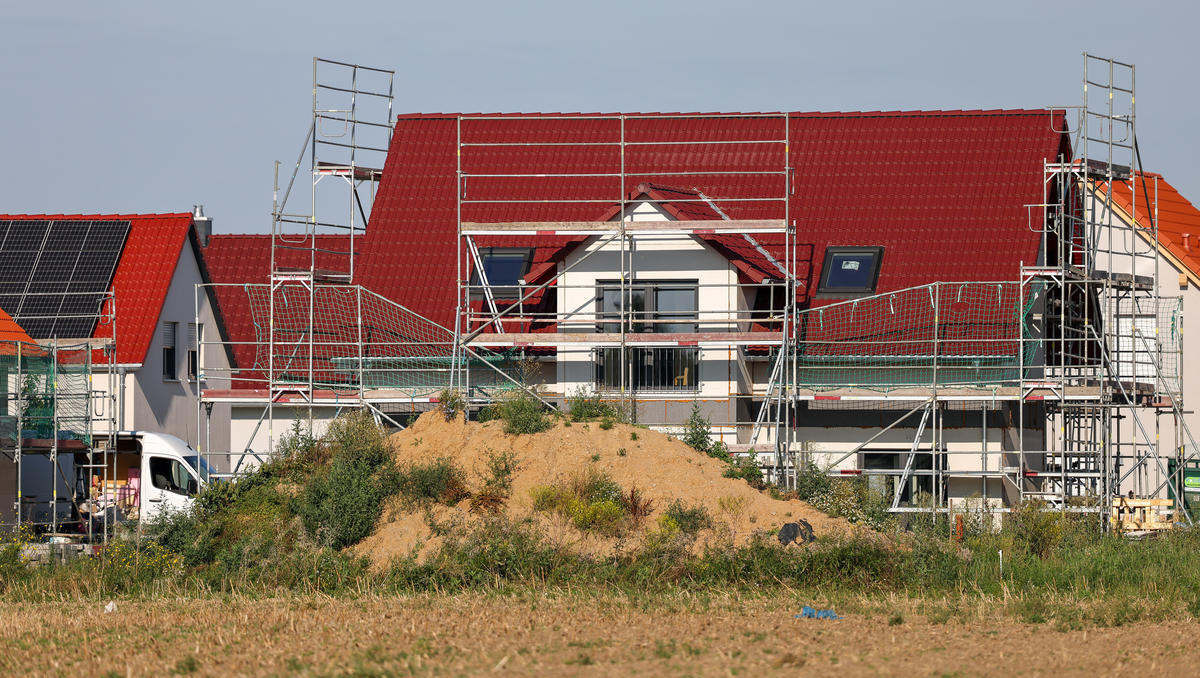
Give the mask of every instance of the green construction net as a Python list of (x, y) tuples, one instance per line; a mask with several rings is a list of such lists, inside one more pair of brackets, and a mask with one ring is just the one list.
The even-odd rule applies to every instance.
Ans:
[(0, 435), (0, 439), (13, 442), (18, 438), (39, 439), (79, 440), (91, 445), (93, 401), (91, 351), (87, 346), (47, 347), (15, 342), (0, 342)]
[(1021, 378), (1023, 368), (1030, 365), (1038, 344), (1031, 340), (1030, 313), (1041, 289), (1037, 284), (997, 283), (939, 283), (810, 309), (798, 314), (796, 329), (796, 386), (809, 389), (860, 388), (883, 390), (906, 387), (985, 387), (1010, 384)]
[[(280, 384), (293, 384), (339, 390), (394, 390), (399, 397), (423, 398), (433, 396), (446, 387), (463, 383), (462, 367), (470, 371), (466, 377), (471, 397), (487, 397), (516, 386), (505, 375), (515, 378), (519, 368), (517, 356), (509, 353), (472, 356), (465, 362), (454, 352), (454, 333), (408, 309), (359, 286), (289, 283), (270, 285), (245, 285), (254, 321), (255, 343), (251, 374), (243, 371), (238, 378)], [(461, 370), (455, 377), (456, 362)]]

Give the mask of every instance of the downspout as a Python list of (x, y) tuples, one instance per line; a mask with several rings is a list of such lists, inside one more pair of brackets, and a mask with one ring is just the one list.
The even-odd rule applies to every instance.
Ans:
[(118, 372), (119, 380), (117, 406), (117, 418), (118, 430), (128, 430), (125, 424), (126, 373), (126, 367), (119, 367)]

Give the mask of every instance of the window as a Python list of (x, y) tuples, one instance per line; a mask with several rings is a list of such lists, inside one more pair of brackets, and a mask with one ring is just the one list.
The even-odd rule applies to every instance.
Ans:
[[(698, 387), (699, 348), (683, 348), (634, 347), (626, 349), (633, 372), (626, 374), (626, 387), (635, 390), (674, 391), (696, 391)], [(603, 348), (594, 350), (595, 382), (597, 390), (615, 390), (621, 387), (620, 348)]]
[[(493, 298), (510, 299), (519, 299), (520, 280), (528, 271), (531, 264), (533, 250), (529, 248), (480, 248), (479, 255)], [(484, 289), (474, 287), (483, 285), (476, 269), (472, 274), (470, 284), (473, 288), (470, 297), (478, 299), (485, 298)]]
[(171, 458), (152, 456), (149, 461), (149, 466), (152, 484), (155, 488), (178, 494), (188, 495), (195, 494), (198, 488), (197, 483), (195, 479), (184, 464)]
[(194, 380), (198, 378), (199, 374), (199, 343), (202, 337), (203, 324), (188, 323), (187, 373), (188, 378)]
[(828, 247), (826, 251), (817, 294), (828, 296), (861, 296), (875, 293), (883, 250), (883, 247)]
[(177, 323), (173, 322), (164, 322), (162, 328), (162, 344), (163, 348), (162, 361), (162, 371), (164, 379), (174, 380), (177, 379), (177, 360), (176, 355)]
[[(678, 281), (635, 282), (625, 286), (626, 331), (640, 333), (697, 333), (697, 281)], [(600, 321), (598, 331), (614, 333), (620, 332), (621, 288), (619, 282), (605, 281), (598, 284), (597, 311)]]

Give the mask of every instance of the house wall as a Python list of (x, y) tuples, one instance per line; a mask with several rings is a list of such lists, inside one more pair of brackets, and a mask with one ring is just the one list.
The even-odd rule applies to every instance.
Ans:
[[(228, 451), (229, 431), (229, 405), (215, 404), (209, 423), (197, 411), (198, 388), (224, 389), (229, 387), (228, 378), (207, 377), (198, 384), (187, 378), (188, 324), (196, 322), (196, 285), (203, 282), (193, 246), (189, 243), (184, 246), (175, 268), (165, 301), (153, 329), (153, 338), (141, 364), (120, 369), (112, 387), (121, 395), (120, 382), (124, 381), (124, 407), (112, 415), (124, 417), (116, 423), (121, 430), (135, 429), (161, 432), (176, 436), (206, 454), (218, 454), (211, 462), (219, 470), (225, 469), (228, 461), (219, 454)], [(177, 322), (175, 361), (177, 380), (163, 378), (163, 345), (162, 328), (164, 322)], [(199, 312), (205, 341), (215, 341), (220, 328), (208, 296), (202, 293), (199, 297)], [(214, 374), (229, 374), (227, 355), (218, 347), (204, 347), (205, 355), (199, 365), (214, 369)], [(94, 376), (95, 389), (106, 392), (110, 389), (108, 374), (101, 373)], [(98, 427), (107, 425), (107, 412), (103, 412)], [(120, 336), (120, 308), (118, 304), (118, 336)]]
[[(693, 236), (682, 234), (638, 235), (627, 241), (625, 256), (629, 258), (633, 281), (695, 280), (698, 284), (698, 330), (703, 331), (735, 331), (737, 326), (730, 311), (745, 307), (746, 303), (737, 287), (737, 275), (727, 259)], [(730, 394), (739, 392), (742, 380), (736, 348), (701, 348), (695, 390), (684, 392), (645, 393), (650, 398), (639, 406), (639, 417), (653, 426), (672, 432), (688, 416), (693, 401), (698, 402), (712, 423), (714, 435), (733, 443), (736, 436), (736, 407), (728, 400)], [(597, 237), (567, 257), (563, 267), (574, 265), (587, 253), (596, 252), (562, 276), (556, 290), (561, 332), (595, 332), (596, 282), (618, 280), (620, 270), (621, 244), (616, 242), (601, 246)], [(560, 394), (569, 395), (580, 388), (593, 392), (595, 376), (592, 349), (559, 347), (556, 380)], [(628, 219), (632, 221), (668, 221), (668, 216), (652, 204), (643, 202), (634, 206)]]
[[(1200, 413), (1191, 401), (1200, 396), (1200, 369), (1189, 368), (1200, 356), (1200, 333), (1184, 331), (1186, 320), (1200, 315), (1200, 288), (1196, 283), (1195, 273), (1191, 273), (1126, 226), (1128, 216), (1118, 209), (1111, 217), (1103, 201), (1093, 200), (1097, 219), (1103, 223), (1113, 223), (1114, 227), (1101, 229), (1098, 239), (1103, 249), (1118, 249), (1121, 255), (1100, 254), (1097, 267), (1111, 272), (1157, 278), (1158, 293), (1164, 299), (1178, 299), (1182, 309), (1182, 319), (1174, 329), (1160, 322), (1158, 330), (1162, 339), (1173, 329), (1180, 333), (1181, 357), (1167, 359), (1173, 362), (1178, 359), (1177, 371), (1180, 378), (1184, 426), (1177, 430), (1169, 408), (1160, 412), (1150, 408), (1130, 408), (1122, 412), (1128, 419), (1115, 423), (1111, 434), (1126, 445), (1137, 445), (1140, 451), (1150, 451), (1146, 441), (1158, 438), (1160, 454), (1165, 460), (1178, 445), (1189, 446), (1188, 432), (1200, 443)], [(1150, 496), (1165, 478), (1152, 460), (1126, 476), (1119, 490), (1122, 494), (1132, 490), (1137, 496)], [(1135, 348), (1141, 348), (1140, 340), (1131, 340)], [(1136, 252), (1140, 257), (1129, 257), (1125, 252)], [(1148, 189), (1153, 197), (1154, 189), (1152, 184)], [(1128, 462), (1122, 476), (1130, 468)], [(1132, 454), (1132, 450), (1126, 449), (1123, 453)], [(1149, 215), (1143, 215), (1142, 220), (1148, 220)]]

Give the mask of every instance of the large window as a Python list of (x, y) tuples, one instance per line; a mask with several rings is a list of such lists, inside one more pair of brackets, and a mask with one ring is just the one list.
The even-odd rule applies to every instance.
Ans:
[(875, 293), (883, 252), (883, 247), (827, 247), (818, 288), (818, 293), (824, 296), (846, 297), (867, 295)]
[[(483, 270), (494, 298), (507, 299), (519, 299), (520, 280), (528, 272), (531, 262), (533, 249), (529, 248), (480, 248), (479, 253)], [(483, 284), (477, 268), (472, 274), (470, 284), (473, 288), (471, 292), (472, 298), (484, 298), (484, 290), (474, 288)]]
[[(699, 349), (692, 347), (630, 347), (625, 350), (629, 360), (626, 370), (626, 387), (633, 390), (670, 391), (694, 391), (698, 390)], [(594, 350), (595, 384), (598, 390), (617, 390), (622, 386), (620, 348), (603, 348)]]
[[(647, 333), (693, 333), (697, 331), (697, 281), (657, 281), (649, 282), (637, 281), (625, 286), (626, 332)], [(621, 285), (615, 281), (603, 281), (598, 284), (597, 303), (597, 314), (600, 321), (598, 328), (601, 332), (621, 332)]]
[[(695, 391), (698, 387), (699, 349), (691, 347), (632, 347), (626, 349), (627, 362), (622, 366), (620, 348), (597, 349), (594, 354), (596, 388), (603, 390), (612, 390), (621, 387), (624, 372), (626, 387), (636, 390), (681, 391)], [(629, 333), (658, 333), (669, 334), (694, 333), (698, 331), (698, 303), (697, 280), (679, 281), (635, 281), (625, 286), (625, 331)], [(621, 331), (622, 289), (618, 281), (600, 281), (597, 287), (597, 331), (615, 334)]]

